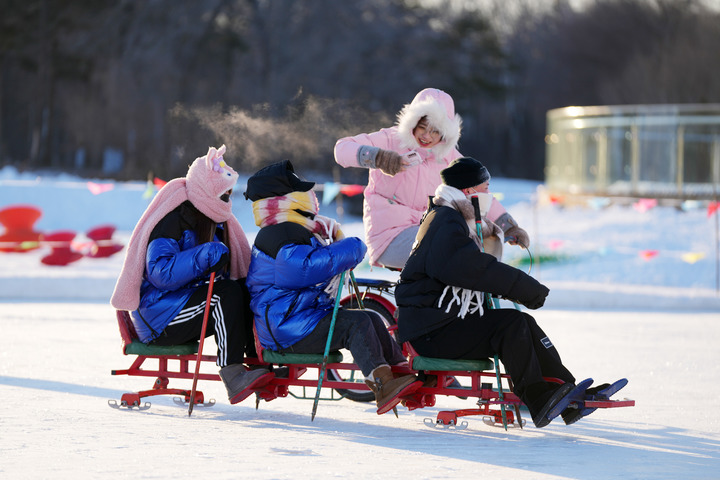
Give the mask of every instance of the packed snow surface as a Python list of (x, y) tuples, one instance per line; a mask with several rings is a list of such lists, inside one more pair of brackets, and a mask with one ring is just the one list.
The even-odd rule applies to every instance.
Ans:
[[(473, 401), (439, 397), (435, 407), (377, 416), (372, 405), (345, 400), (320, 402), (315, 420), (311, 421), (312, 402), (289, 397), (261, 403), (256, 411), (253, 398), (230, 406), (221, 382), (199, 382), (203, 394), (218, 401), (213, 408), (196, 407), (191, 417), (170, 398), (153, 397), (148, 411), (109, 409), (107, 400), (118, 400), (124, 392), (151, 388), (154, 379), (110, 375), (110, 370), (127, 368), (133, 359), (122, 355), (114, 312), (108, 301), (125, 252), (106, 258), (85, 257), (65, 267), (49, 267), (39, 261), (50, 252), (47, 247), (23, 253), (0, 253), (0, 324), (6, 340), (0, 352), (0, 390), (3, 394), (0, 425), (0, 478), (372, 478), (649, 479), (718, 479), (720, 474), (720, 360), (717, 343), (720, 338), (720, 298), (718, 294), (717, 217), (703, 204), (689, 203), (679, 207), (620, 204), (597, 199), (581, 203), (548, 202), (538, 183), (493, 178), (491, 188), (531, 237), (532, 269), (527, 251), (506, 245), (505, 257), (546, 284), (552, 290), (544, 308), (532, 312), (558, 348), (567, 366), (578, 378), (593, 377), (597, 384), (626, 376), (630, 383), (617, 397), (635, 399), (636, 407), (601, 410), (569, 427), (558, 419), (545, 428), (504, 429), (485, 426), (479, 417), (466, 417), (467, 430), (429, 429), (422, 421), (446, 409), (472, 408)], [(24, 173), (7, 168), (0, 170), (0, 209), (19, 204), (34, 205), (44, 213), (35, 226), (40, 232), (76, 231), (75, 248), (82, 251), (89, 243), (83, 232), (106, 223), (117, 227), (113, 239), (124, 244), (148, 202), (147, 185)], [(233, 199), (235, 212), (251, 242), (257, 231), (241, 178)], [(322, 205), (322, 213), (340, 219), (346, 234), (364, 236), (360, 218), (339, 214), (334, 202)], [(392, 273), (362, 265), (354, 273), (359, 277), (394, 278)], [(171, 386), (190, 388), (191, 381), (171, 380)], [(213, 351), (211, 338), (204, 348)]]

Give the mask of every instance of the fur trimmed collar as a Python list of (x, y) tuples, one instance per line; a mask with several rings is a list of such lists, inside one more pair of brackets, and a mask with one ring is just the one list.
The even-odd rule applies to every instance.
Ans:
[(462, 191), (448, 185), (442, 184), (436, 189), (435, 195), (432, 200), (435, 205), (442, 206), (447, 206), (461, 213), (467, 224), (469, 231), (469, 235), (482, 251), (491, 254), (500, 260), (502, 255), (502, 244), (504, 237), (502, 230), (492, 222), (482, 219), (481, 223), (482, 233), (482, 243), (478, 234), (476, 221), (473, 207), (471, 202)]
[[(492, 222), (481, 221), (482, 241), (478, 234), (473, 205), (462, 192), (456, 188), (441, 184), (436, 190), (435, 195), (432, 200), (435, 205), (452, 208), (462, 214), (469, 228), (469, 236), (482, 251), (493, 255), (499, 260), (502, 253), (502, 230)], [(474, 291), (451, 285), (447, 285), (438, 301), (438, 307), (442, 308), (443, 301), (448, 298), (446, 309), (447, 314), (455, 303), (459, 306), (458, 316), (463, 319), (469, 313), (483, 315), (483, 308), (484, 296), (483, 292)]]

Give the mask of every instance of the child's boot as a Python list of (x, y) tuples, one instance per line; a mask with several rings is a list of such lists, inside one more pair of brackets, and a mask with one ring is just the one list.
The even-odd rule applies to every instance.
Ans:
[(248, 371), (242, 364), (234, 364), (221, 368), (219, 373), (228, 393), (228, 397), (231, 404), (239, 403), (253, 393), (253, 390), (263, 386), (270, 382), (273, 378), (274, 374), (266, 369), (257, 369)]
[(422, 384), (415, 375), (405, 375), (395, 379), (391, 369), (387, 364), (374, 369), (371, 374), (370, 379), (365, 381), (375, 394), (377, 406), (377, 413), (382, 414), (393, 409), (401, 400), (402, 396), (412, 393), (419, 388)]

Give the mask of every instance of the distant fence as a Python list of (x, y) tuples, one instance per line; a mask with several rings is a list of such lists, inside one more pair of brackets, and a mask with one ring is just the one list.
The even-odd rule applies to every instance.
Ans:
[(573, 194), (686, 199), (716, 199), (720, 189), (720, 104), (678, 104), (674, 105), (639, 105), (568, 107), (550, 110), (547, 115), (546, 156), (546, 184), (549, 190)]

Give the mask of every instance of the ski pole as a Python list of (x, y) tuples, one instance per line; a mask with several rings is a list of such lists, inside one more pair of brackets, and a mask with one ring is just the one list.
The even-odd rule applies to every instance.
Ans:
[(311, 418), (313, 422), (315, 417), (323, 380), (327, 366), (330, 347), (336, 320), (339, 308), (341, 294), (344, 281), (345, 272), (342, 272), (339, 285), (332, 317), (327, 338), (323, 359), (318, 380), (318, 384), (314, 401)]
[(200, 337), (197, 354), (195, 370), (193, 377), (193, 381), (190, 396), (188, 411), (188, 416), (191, 416), (193, 409), (197, 383), (198, 382), (199, 372), (201, 362), (202, 352), (211, 304), (212, 293), (215, 279), (215, 272), (211, 272), (209, 280), (208, 291), (206, 299), (206, 303)]
[(364, 308), (358, 285), (353, 272), (352, 269), (349, 273), (350, 279), (358, 302), (358, 306), (360, 310), (364, 309)]

